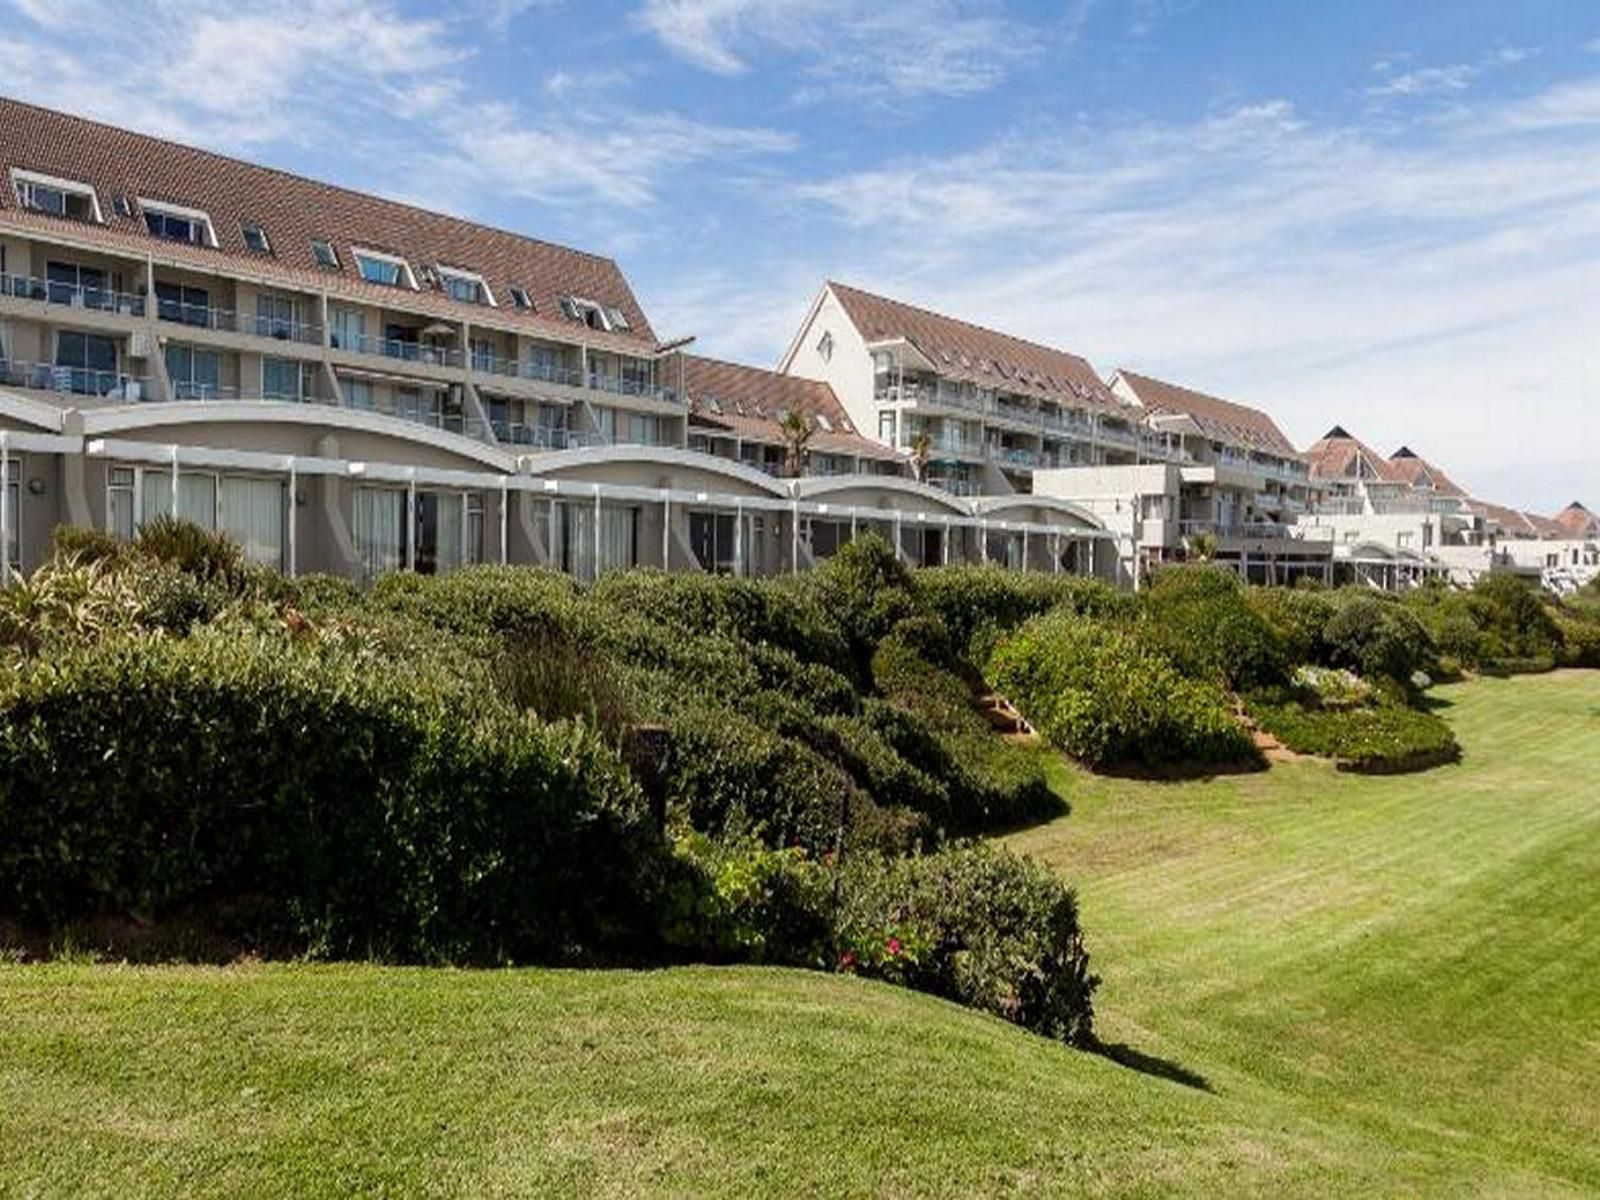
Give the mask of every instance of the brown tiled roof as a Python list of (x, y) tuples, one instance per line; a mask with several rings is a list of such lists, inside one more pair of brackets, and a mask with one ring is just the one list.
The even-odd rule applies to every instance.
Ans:
[(1465, 499), (1469, 494), (1447, 476), (1440, 468), (1417, 455), (1407, 447), (1403, 446), (1390, 457), (1389, 462), (1404, 480), (1415, 487), (1432, 487), (1434, 491), (1441, 495)]
[[(620, 269), (609, 259), (0, 97), (0, 219), (7, 225), (66, 237), (143, 259), (147, 253), (203, 271), (245, 275), (313, 291), (327, 290), (371, 303), (484, 322), (632, 353), (649, 352), (656, 337)], [(457, 267), (483, 275), (500, 307), (493, 309), (453, 301), (435, 288), (403, 293), (359, 280), (351, 251), (353, 245), (405, 257), (417, 272), (423, 266)], [(57, 218), (19, 208), (9, 175), (15, 167), (92, 185), (98, 195), (104, 225)], [(138, 207), (139, 196), (202, 210), (210, 217), (219, 247), (194, 246), (156, 239), (148, 233)], [(558, 298), (567, 293), (621, 310), (630, 328), (626, 333), (597, 331), (561, 315)], [(258, 222), (267, 233), (272, 253), (256, 254), (245, 248), (240, 221)], [(331, 240), (341, 261), (338, 272), (317, 267), (310, 245), (313, 238)], [(536, 308), (532, 314), (513, 309), (509, 286), (525, 287)], [(118, 215), (112, 204), (118, 194), (130, 198), (132, 215)]]
[(1365, 479), (1394, 483), (1408, 482), (1394, 465), (1369, 446), (1351, 435), (1340, 426), (1336, 426), (1304, 452), (1310, 464), (1310, 475), (1313, 480)]
[(672, 386), (678, 386), (681, 364), (683, 388), (689, 401), (691, 432), (719, 432), (769, 444), (783, 445), (786, 441), (780, 422), (785, 412), (798, 412), (810, 418), (815, 430), (808, 446), (823, 453), (839, 453), (888, 461), (901, 461), (904, 457), (889, 447), (858, 434), (829, 384), (780, 374), (764, 369), (687, 354), (676, 356), (663, 367), (663, 377)]
[(1571, 536), (1559, 522), (1550, 518), (1484, 501), (1472, 500), (1468, 506), (1482, 516), (1503, 535), (1518, 538), (1560, 539)]
[(1119, 370), (1118, 374), (1135, 394), (1145, 410), (1153, 415), (1180, 414), (1191, 417), (1204, 435), (1215, 440), (1239, 443), (1279, 455), (1300, 457), (1298, 452), (1272, 419), (1263, 411), (1126, 370)]
[(831, 281), (827, 284), (867, 343), (902, 338), (910, 342), (947, 377), (1006, 392), (1126, 413), (1128, 406), (1112, 394), (1088, 362), (1081, 357)]
[(1566, 536), (1578, 538), (1600, 536), (1600, 518), (1579, 502), (1574, 501), (1553, 518), (1553, 522), (1565, 531)]

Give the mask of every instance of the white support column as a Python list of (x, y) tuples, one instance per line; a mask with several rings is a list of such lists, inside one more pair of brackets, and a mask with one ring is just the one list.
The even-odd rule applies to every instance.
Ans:
[(662, 571), (670, 571), (671, 494), (669, 489), (662, 489)]
[(792, 573), (798, 574), (798, 557), (800, 540), (799, 535), (799, 505), (798, 498), (792, 499), (791, 513), (792, 527), (791, 531), (792, 553)]
[(601, 495), (601, 485), (597, 483), (594, 487), (594, 497), (593, 520), (594, 582), (598, 581), (601, 574), (601, 516), (602, 512)]
[(850, 510), (850, 518), (851, 540), (854, 541), (857, 535), (857, 509), (853, 505)]
[(562, 570), (562, 565), (556, 554), (556, 540), (558, 520), (556, 493), (552, 491), (549, 495), (549, 509), (547, 517), (547, 552), (552, 570)]
[(287, 461), (286, 519), (287, 523), (287, 574), (292, 578), (297, 575), (298, 556), (297, 551), (297, 516), (296, 512), (297, 474), (296, 460), (291, 456)]
[(502, 566), (508, 565), (509, 560), (508, 547), (508, 530), (509, 484), (508, 479), (502, 478), (500, 488), (499, 528), (500, 548), (500, 562)]
[(736, 514), (734, 569), (735, 578), (745, 576), (744, 561), (744, 521), (742, 499), (736, 500)]
[(944, 517), (944, 530), (942, 550), (942, 564), (946, 566), (950, 565), (950, 543), (952, 526), (950, 516)]
[(416, 530), (417, 514), (415, 473), (413, 468), (407, 489), (407, 570), (416, 571)]
[(177, 520), (179, 513), (179, 447), (175, 444), (170, 447), (171, 461), (170, 488), (170, 508), (172, 519)]
[(0, 429), (0, 588), (9, 586), (11, 573), (10, 562), (10, 548), (12, 516), (9, 503), (10, 456), (9, 451), (9, 433)]
[(897, 509), (894, 515), (894, 524), (895, 558), (900, 559), (905, 553), (903, 542), (903, 514)]
[(980, 519), (978, 528), (980, 545), (980, 563), (987, 566), (989, 560), (987, 542), (987, 526), (986, 517)]

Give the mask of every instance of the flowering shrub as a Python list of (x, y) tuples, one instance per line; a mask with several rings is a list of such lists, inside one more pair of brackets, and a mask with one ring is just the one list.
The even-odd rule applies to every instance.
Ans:
[(1247, 708), (1255, 721), (1294, 752), (1333, 758), (1346, 769), (1374, 772), (1424, 768), (1459, 758), (1459, 747), (1449, 726), (1435, 714), (1411, 708), (1394, 701), (1335, 709), (1308, 707), (1294, 701), (1265, 695), (1252, 696)]
[(1296, 693), (1307, 706), (1328, 709), (1347, 709), (1372, 703), (1376, 696), (1375, 688), (1350, 671), (1341, 669), (1302, 665), (1296, 669), (1291, 679), (1291, 684)]

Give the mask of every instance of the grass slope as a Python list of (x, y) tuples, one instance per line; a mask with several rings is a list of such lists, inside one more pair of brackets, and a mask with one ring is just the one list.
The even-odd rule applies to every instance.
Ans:
[[(1073, 816), (1011, 839), (1078, 881), (1103, 988), (1100, 1027), (1142, 1071), (1064, 1048), (929, 998), (847, 978), (758, 970), (441, 972), (352, 966), (135, 969), (70, 964), (0, 969), (0, 1194), (537, 1194), (883, 1194), (1425, 1191), (1562, 1194), (1600, 1188), (1600, 888), (1600, 674), (1484, 680), (1445, 691), (1466, 761), (1421, 776), (1362, 778), (1309, 762), (1205, 782), (1160, 784), (1094, 778), (1060, 767)], [(1181, 1070), (1205, 1077), (1210, 1090), (1172, 1081)]]

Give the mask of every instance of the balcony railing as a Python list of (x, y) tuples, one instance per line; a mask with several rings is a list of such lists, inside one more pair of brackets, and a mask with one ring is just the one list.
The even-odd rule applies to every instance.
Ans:
[(533, 424), (493, 421), (492, 426), (499, 441), (511, 445), (555, 450), (573, 448), (587, 444), (585, 438), (589, 436), (566, 428)]
[(1295, 537), (1294, 527), (1280, 523), (1268, 522), (1224, 523), (1199, 520), (1183, 520), (1178, 523), (1182, 536), (1191, 537), (1201, 534), (1230, 538), (1283, 539)]
[(458, 348), (438, 346), (413, 341), (378, 337), (370, 335), (335, 332), (329, 341), (332, 348), (384, 357), (411, 363), (440, 366), (461, 367), (464, 361), (463, 352)]
[(156, 303), (157, 318), (162, 321), (191, 327), (253, 336), (310, 345), (320, 345), (323, 339), (322, 326), (259, 314), (242, 314), (210, 305), (194, 304), (159, 298)]
[(998, 446), (990, 446), (988, 452), (991, 457), (1004, 463), (1026, 467), (1033, 467), (1038, 465), (1040, 457), (1038, 453), (1027, 449)]
[(1101, 424), (1097, 431), (1097, 440), (1131, 446), (1137, 445), (1139, 440), (1137, 431), (1128, 426), (1116, 424)]
[(0, 385), (65, 394), (97, 396), (105, 399), (135, 401), (152, 398), (148, 378), (79, 367), (42, 364), (0, 359)]
[(0, 295), (71, 308), (141, 317), (145, 314), (145, 298), (131, 293), (119, 292), (97, 285), (68, 283), (12, 274), (2, 274), (0, 278)]
[(977, 482), (966, 478), (941, 476), (928, 476), (926, 482), (931, 486), (957, 496), (969, 496), (981, 494), (981, 485)]
[(485, 422), (458, 412), (451, 412), (417, 402), (397, 401), (391, 396), (382, 403), (362, 403), (353, 400), (347, 395), (343, 406), (353, 411), (370, 412), (483, 441), (490, 441), (490, 428)]
[(240, 393), (237, 387), (215, 384), (203, 381), (181, 380), (171, 380), (173, 400), (210, 402), (236, 400), (240, 398)]
[(592, 371), (589, 376), (589, 389), (615, 395), (652, 399), (676, 403), (678, 399), (676, 392), (650, 381), (608, 376)]

